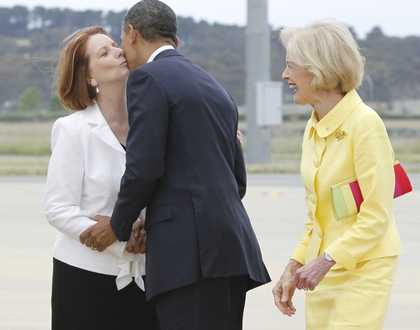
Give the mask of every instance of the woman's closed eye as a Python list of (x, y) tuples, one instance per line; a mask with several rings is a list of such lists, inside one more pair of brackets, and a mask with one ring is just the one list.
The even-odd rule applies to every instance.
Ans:
[(97, 52), (97, 56), (101, 58), (102, 57), (107, 56), (109, 52), (109, 50), (107, 46), (102, 46)]

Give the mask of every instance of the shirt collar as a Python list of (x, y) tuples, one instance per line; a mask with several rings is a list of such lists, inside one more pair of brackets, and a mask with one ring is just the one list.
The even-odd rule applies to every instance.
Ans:
[(313, 135), (316, 130), (319, 137), (324, 138), (330, 135), (336, 131), (343, 123), (349, 116), (353, 111), (357, 105), (363, 102), (355, 89), (353, 89), (346, 94), (327, 114), (320, 121), (316, 120), (315, 111), (313, 111), (311, 117), (309, 121), (310, 125), (310, 130), (309, 137), (310, 139)]
[(106, 124), (105, 118), (104, 117), (96, 101), (93, 105), (89, 106), (84, 110), (79, 112), (85, 119), (89, 124), (93, 124), (99, 126)]
[(158, 55), (164, 51), (168, 50), (175, 49), (173, 46), (169, 45), (164, 45), (166, 46), (162, 46), (154, 51), (149, 58), (147, 62), (148, 63), (152, 62)]

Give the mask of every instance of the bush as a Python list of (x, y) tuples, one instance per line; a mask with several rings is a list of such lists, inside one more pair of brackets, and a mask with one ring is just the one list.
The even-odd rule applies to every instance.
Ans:
[(21, 112), (30, 112), (38, 110), (41, 108), (41, 93), (39, 89), (39, 88), (31, 86), (25, 89), (20, 98), (18, 106), (18, 111)]

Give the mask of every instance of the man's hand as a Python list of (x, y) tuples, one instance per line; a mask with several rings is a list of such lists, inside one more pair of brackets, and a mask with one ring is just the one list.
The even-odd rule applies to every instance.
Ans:
[(275, 304), (280, 311), (284, 314), (290, 316), (295, 315), (296, 309), (293, 304), (292, 300), (296, 287), (296, 271), (303, 265), (294, 260), (290, 260), (289, 264), (286, 267), (280, 279), (272, 291), (274, 298)]
[(237, 137), (241, 145), (245, 144), (244, 143), (244, 136), (242, 132), (238, 129), (237, 132)]
[(80, 240), (82, 244), (84, 244), (94, 250), (100, 251), (101, 252), (114, 243), (117, 239), (117, 238), (112, 229), (110, 222), (111, 218), (106, 216), (97, 215), (94, 219), (98, 222), (86, 230), (79, 236)]
[(328, 272), (335, 264), (335, 262), (326, 260), (324, 256), (320, 256), (313, 260), (306, 265), (301, 268), (297, 270), (296, 275), (297, 285), (295, 286), (299, 289), (310, 290), (314, 290), (317, 285), (318, 285)]
[(127, 252), (137, 254), (139, 253), (144, 254), (146, 251), (146, 232), (144, 229), (144, 224), (145, 220), (141, 217), (139, 217), (134, 223), (132, 228), (132, 232), (129, 241), (127, 242), (126, 249)]

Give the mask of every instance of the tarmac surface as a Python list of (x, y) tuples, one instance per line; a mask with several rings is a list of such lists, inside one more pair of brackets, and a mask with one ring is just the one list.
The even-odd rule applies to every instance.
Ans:
[[(52, 250), (56, 232), (47, 222), (43, 214), (42, 203), (45, 186), (45, 177), (0, 177), (0, 330), (50, 330), (50, 294), (51, 286)], [(273, 283), (249, 292), (245, 311), (244, 330), (304, 330), (304, 294), (298, 291), (295, 296), (296, 315), (291, 319), (279, 313), (273, 303), (271, 289), (279, 277), (297, 241), (302, 234), (305, 217), (304, 191), (301, 185), (299, 177), (295, 175), (258, 175), (249, 177), (249, 188), (244, 202), (248, 211), (261, 246), (266, 264), (273, 279)], [(419, 330), (420, 292), (420, 189), (395, 201), (395, 213), (403, 244), (403, 253), (400, 258), (399, 265), (384, 329), (389, 330)], [(420, 176), (411, 176), (415, 188), (420, 186)]]

